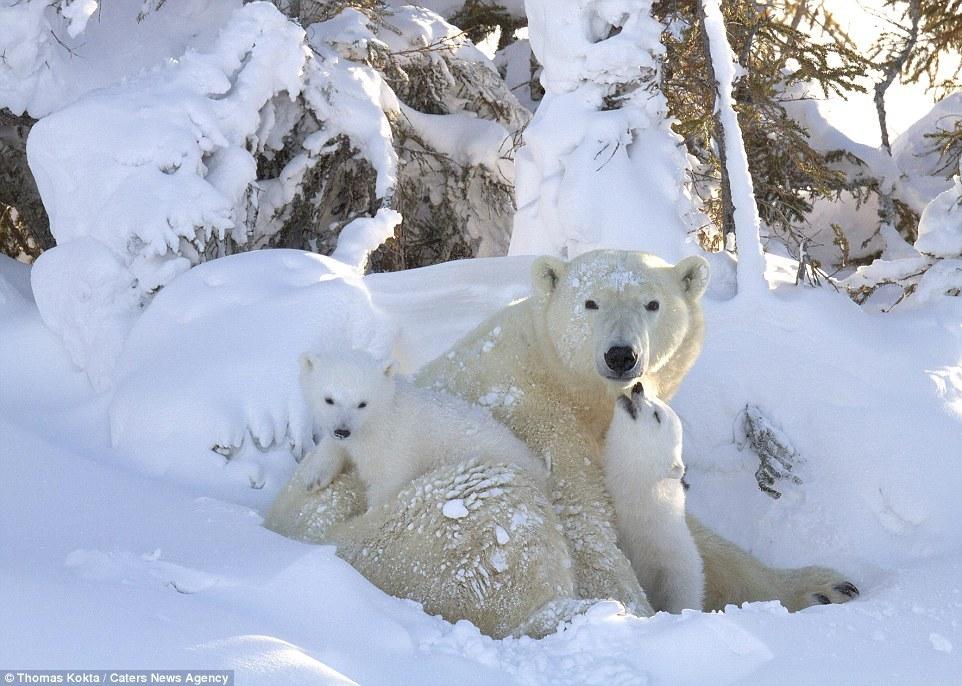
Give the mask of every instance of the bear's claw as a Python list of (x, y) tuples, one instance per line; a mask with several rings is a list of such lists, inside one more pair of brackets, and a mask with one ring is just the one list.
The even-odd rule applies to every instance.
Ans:
[(787, 591), (780, 598), (787, 609), (794, 612), (814, 605), (839, 604), (848, 602), (858, 597), (860, 593), (857, 587), (838, 572), (824, 567), (808, 567), (800, 569), (785, 570), (781, 573), (783, 588)]
[(842, 582), (844, 583), (836, 584), (833, 588), (834, 590), (850, 598), (858, 597), (860, 593), (857, 587), (850, 582)]

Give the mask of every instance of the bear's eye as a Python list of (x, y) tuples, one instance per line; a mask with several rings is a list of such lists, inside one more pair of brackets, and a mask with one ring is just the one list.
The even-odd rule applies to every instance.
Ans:
[(366, 407), (367, 406), (367, 402), (366, 401), (362, 401), (358, 404), (357, 408), (362, 409)]
[(651, 312), (658, 311), (660, 306), (659, 302), (657, 300), (653, 300), (648, 302), (645, 306), (646, 310)]
[(334, 402), (332, 398), (330, 397), (325, 397), (324, 399), (326, 404), (330, 405), (334, 405)]
[(590, 300), (585, 301), (584, 305), (585, 309), (590, 310), (598, 310), (598, 304), (594, 300)]

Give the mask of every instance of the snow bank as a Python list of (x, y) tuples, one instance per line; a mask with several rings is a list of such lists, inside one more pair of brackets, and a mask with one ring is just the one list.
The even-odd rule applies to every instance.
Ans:
[[(791, 286), (797, 264), (788, 259), (769, 257), (767, 278), (776, 289), (762, 301), (706, 302), (706, 338), (702, 355), (672, 403), (684, 424), (689, 507), (725, 533), (776, 565), (809, 564), (815, 550), (820, 563), (848, 570), (860, 579), (876, 578), (876, 566), (890, 568), (962, 547), (962, 532), (954, 522), (962, 479), (955, 443), (962, 430), (962, 328), (959, 324), (962, 305), (957, 298), (942, 298), (928, 307), (868, 315), (842, 294), (826, 289), (799, 289)], [(766, 496), (756, 485), (757, 454), (739, 448), (738, 417), (748, 404), (758, 407), (789, 441), (801, 458), (791, 473), (802, 481), (800, 485), (787, 478), (777, 480), (778, 500)], [(858, 584), (871, 595), (873, 581)]]
[[(0, 317), (0, 458), (9, 487), (0, 505), (6, 538), (0, 552), (6, 582), (0, 589), (6, 619), (18, 628), (0, 646), (0, 661), (29, 668), (101, 667), (107, 659), (124, 666), (236, 668), (238, 680), (268, 686), (294, 683), (457, 684), (670, 683), (674, 684), (951, 683), (961, 669), (962, 609), (958, 571), (962, 558), (957, 441), (962, 423), (962, 304), (946, 297), (926, 309), (871, 316), (832, 291), (793, 288), (794, 262), (770, 257), (767, 278), (775, 290), (762, 308), (739, 299), (706, 302), (707, 336), (704, 353), (673, 404), (685, 421), (690, 506), (714, 526), (770, 563), (837, 563), (857, 580), (863, 595), (845, 606), (818, 606), (791, 615), (775, 603), (755, 603), (717, 613), (636, 618), (605, 601), (542, 640), (490, 640), (465, 621), (453, 624), (425, 615), (417, 604), (383, 595), (325, 546), (310, 546), (285, 539), (261, 527), (261, 514), (293, 461), (289, 445), (223, 457), (204, 447), (217, 430), (288, 425), (299, 348), (343, 343), (387, 345), (398, 327), (395, 349), (411, 371), (442, 351), (489, 313), (527, 292), (530, 258), (467, 260), (414, 271), (361, 277), (335, 260), (293, 251), (261, 251), (215, 260), (178, 277), (150, 304), (129, 340), (119, 390), (98, 396), (76, 372), (33, 308)], [(736, 417), (751, 401), (805, 459), (794, 467), (801, 482), (775, 481), (783, 497), (773, 501), (755, 483), (756, 456), (736, 448)], [(24, 267), (0, 260), (3, 281), (24, 287)], [(259, 458), (265, 480), (259, 491), (246, 478)], [(125, 438), (117, 450), (109, 446), (111, 425)]]
[(277, 478), (285, 478), (289, 459), (313, 445), (310, 421), (297, 380), (297, 358), (303, 351), (360, 347), (380, 356), (390, 353), (396, 330), (373, 305), (357, 271), (336, 260), (298, 251), (274, 250), (240, 254), (198, 266), (166, 287), (132, 328), (119, 373), (119, 384), (110, 409), (112, 443), (148, 472), (191, 481), (200, 475), (214, 484), (220, 481), (261, 489), (273, 465)]
[[(117, 386), (110, 405), (110, 430), (113, 444), (137, 470), (183, 483), (194, 489), (238, 501), (266, 506), (289, 475), (295, 460), (313, 445), (310, 417), (298, 384), (298, 356), (303, 352), (359, 348), (381, 357), (393, 353), (408, 371), (437, 355), (488, 314), (526, 293), (530, 260), (475, 262), (463, 269), (447, 265), (401, 273), (362, 277), (355, 264), (296, 250), (271, 250), (244, 253), (204, 263), (182, 275), (161, 291), (132, 328), (120, 361)], [(495, 286), (494, 272), (510, 279), (504, 287)]]
[(570, 257), (598, 247), (648, 250), (673, 261), (683, 256), (686, 234), (703, 223), (686, 189), (688, 158), (680, 138), (671, 131), (664, 97), (646, 84), (658, 78), (661, 25), (650, 16), (650, 2), (595, 0), (530, 0), (526, 3), (531, 48), (543, 66), (541, 81), (546, 94), (524, 135), (524, 144), (516, 158), (517, 211), (509, 254), (552, 254)]

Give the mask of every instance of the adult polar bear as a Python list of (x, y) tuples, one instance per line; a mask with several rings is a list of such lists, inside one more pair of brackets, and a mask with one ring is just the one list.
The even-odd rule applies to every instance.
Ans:
[[(700, 301), (709, 277), (706, 260), (691, 256), (674, 267), (647, 253), (594, 250), (567, 263), (543, 256), (533, 264), (533, 296), (499, 311), (418, 374), (417, 381), (486, 406), (550, 465), (549, 495), (517, 469), (473, 463), (442, 467), (413, 481), (396, 501), (365, 512), (356, 476), (346, 473), (320, 493), (309, 493), (299, 469), (269, 512), (266, 526), (299, 540), (337, 543), (339, 554), (385, 591), (422, 602), (426, 610), (452, 620), (468, 618), (485, 633), (498, 637), (514, 633), (542, 634), (593, 599), (616, 598), (637, 614), (651, 614), (651, 608), (626, 558), (618, 548), (613, 512), (599, 465), (616, 395), (643, 373), (646, 387), (669, 399), (699, 354), (704, 329)], [(778, 598), (791, 611), (819, 603), (844, 602), (858, 593), (854, 586), (832, 570), (814, 567), (792, 570), (771, 569), (691, 518), (689, 524), (705, 565), (705, 609), (722, 609), (726, 604)]]

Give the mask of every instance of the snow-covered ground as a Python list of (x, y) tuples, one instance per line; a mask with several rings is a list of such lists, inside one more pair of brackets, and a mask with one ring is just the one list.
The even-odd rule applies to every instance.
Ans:
[[(956, 298), (884, 315), (866, 313), (839, 293), (790, 286), (792, 264), (770, 256), (767, 277), (778, 286), (762, 300), (708, 298), (706, 350), (674, 402), (685, 423), (690, 507), (725, 534), (774, 564), (828, 563), (849, 572), (863, 593), (855, 602), (789, 614), (776, 603), (758, 603), (720, 613), (636, 618), (605, 602), (545, 639), (488, 640), (467, 623), (450, 624), (375, 589), (328, 547), (286, 540), (260, 526), (266, 507), (292, 468), (298, 426), (295, 380), (296, 352), (311, 346), (351, 344), (395, 351), (409, 372), (440, 352), (487, 314), (527, 292), (528, 257), (475, 260), (364, 278), (331, 259), (294, 251), (263, 251), (215, 260), (179, 276), (148, 306), (126, 342), (113, 389), (97, 394), (41, 319), (29, 293), (29, 268), (0, 258), (0, 461), (5, 471), (0, 511), (0, 603), (5, 615), (0, 668), (235, 668), (240, 684), (733, 683), (952, 683), (962, 672), (962, 506), (957, 495), (962, 489), (962, 304)], [(788, 436), (801, 458), (794, 471), (803, 483), (777, 482), (782, 498), (770, 499), (755, 486), (756, 456), (736, 446), (739, 412), (750, 402)], [(220, 440), (229, 459), (207, 449)]]

